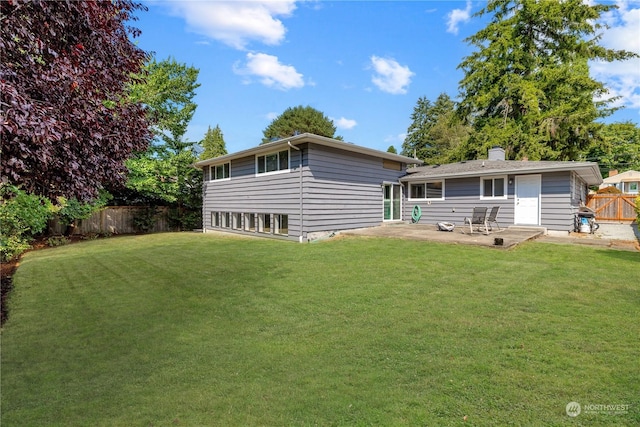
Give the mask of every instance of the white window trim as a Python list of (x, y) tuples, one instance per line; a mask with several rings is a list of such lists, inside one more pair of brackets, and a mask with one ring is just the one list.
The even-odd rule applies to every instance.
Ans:
[[(288, 147), (286, 150), (277, 150), (263, 154), (255, 155), (254, 159), (255, 177), (262, 176), (275, 175), (279, 174), (288, 173), (291, 171), (291, 151)], [(284, 169), (275, 171), (259, 173), (258, 170), (258, 157), (265, 157), (273, 154), (282, 152), (283, 151), (288, 151), (288, 160), (287, 169)]]
[[(480, 200), (506, 200), (508, 197), (508, 175), (495, 175), (493, 176), (484, 176), (480, 177), (479, 187), (480, 189)], [(484, 196), (484, 180), (492, 180), (499, 179), (503, 179), (504, 185), (504, 196)]]
[[(408, 201), (441, 201), (445, 200), (445, 179), (441, 180), (434, 180), (415, 182), (410, 182), (408, 190)], [(436, 183), (441, 181), (442, 185), (442, 197), (438, 198), (431, 198), (427, 197), (427, 192), (425, 187), (425, 198), (411, 198), (411, 185), (425, 185), (429, 183)]]
[[(217, 165), (210, 165), (209, 170), (209, 182), (216, 182), (227, 181), (231, 180), (231, 162), (228, 162)], [(224, 166), (224, 164), (229, 164), (229, 175), (227, 178), (215, 179), (215, 168), (218, 166)]]

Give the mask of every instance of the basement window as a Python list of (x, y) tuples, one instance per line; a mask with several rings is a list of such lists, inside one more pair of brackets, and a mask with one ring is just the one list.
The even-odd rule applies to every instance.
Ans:
[(274, 217), (274, 234), (283, 235), (285, 236), (288, 235), (288, 215), (280, 214), (275, 214)]

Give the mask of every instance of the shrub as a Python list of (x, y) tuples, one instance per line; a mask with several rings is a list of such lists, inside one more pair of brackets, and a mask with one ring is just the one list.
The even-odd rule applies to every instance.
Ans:
[(617, 187), (613, 186), (609, 186), (607, 187), (601, 188), (597, 190), (597, 193), (600, 194), (621, 194), (622, 192)]
[(61, 246), (69, 244), (71, 241), (70, 239), (64, 236), (52, 236), (47, 239), (47, 244), (52, 247)]
[(0, 190), (0, 256), (4, 262), (18, 256), (30, 247), (30, 242), (34, 236), (45, 230), (49, 220), (56, 211), (50, 200), (44, 197), (26, 193), (17, 187), (10, 185), (1, 185)]
[(110, 193), (101, 192), (98, 198), (91, 202), (87, 203), (81, 202), (74, 198), (72, 199), (67, 199), (63, 197), (59, 197), (57, 200), (60, 207), (58, 214), (60, 222), (67, 227), (67, 234), (70, 234), (79, 221), (89, 218), (92, 214), (106, 206), (111, 197)]
[(640, 196), (637, 196), (635, 200), (635, 209), (637, 216), (637, 223), (640, 227)]
[(158, 209), (155, 207), (145, 207), (147, 208), (142, 208), (136, 212), (132, 219), (134, 228), (139, 232), (146, 233), (153, 229), (156, 221), (156, 217), (158, 213)]

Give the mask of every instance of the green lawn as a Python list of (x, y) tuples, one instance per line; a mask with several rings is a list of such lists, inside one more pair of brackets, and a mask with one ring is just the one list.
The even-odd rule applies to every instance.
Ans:
[[(91, 241), (26, 254), (15, 276), (9, 318), (2, 332), (2, 426), (24, 426), (321, 425), (603, 425), (640, 425), (640, 256), (636, 253), (530, 242), (511, 251), (390, 239), (343, 238), (315, 244), (302, 244), (261, 239), (224, 238), (206, 234), (158, 234)], [(583, 405), (583, 413), (574, 418), (566, 416), (565, 406), (573, 400)], [(613, 411), (589, 405), (628, 405), (624, 414)]]

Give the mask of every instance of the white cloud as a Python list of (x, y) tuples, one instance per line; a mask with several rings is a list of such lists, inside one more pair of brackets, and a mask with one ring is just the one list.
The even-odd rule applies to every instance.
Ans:
[(342, 129), (348, 130), (354, 128), (357, 124), (356, 120), (350, 119), (349, 119), (342, 117), (338, 119), (332, 118), (330, 116), (330, 120), (332, 120), (336, 126), (337, 128)]
[(372, 82), (382, 91), (393, 94), (405, 94), (413, 76), (416, 75), (406, 66), (400, 65), (396, 60), (381, 58), (374, 55), (369, 59), (376, 74), (372, 77)]
[[(610, 93), (604, 98), (615, 97), (620, 97), (616, 105), (640, 110), (640, 58), (634, 58), (626, 61), (604, 62), (592, 62), (589, 67), (594, 78), (605, 83)], [(604, 30), (600, 43), (604, 46), (611, 49), (624, 50), (640, 53), (640, 2), (617, 1), (618, 9), (609, 12), (603, 19), (610, 28)]]
[(294, 88), (300, 88), (305, 85), (302, 74), (298, 73), (293, 66), (281, 64), (276, 56), (260, 53), (248, 53), (246, 57), (247, 59), (246, 63), (243, 68), (236, 63), (233, 68), (236, 74), (247, 76), (256, 76), (265, 86), (283, 90), (288, 90)]
[(461, 23), (465, 23), (469, 21), (471, 17), (471, 1), (467, 0), (465, 9), (454, 9), (448, 13), (447, 18), (448, 18), (447, 25), (447, 32), (457, 35), (458, 33), (459, 26)]
[(286, 29), (283, 24), (277, 17), (288, 17), (296, 9), (295, 0), (261, 1), (176, 1), (168, 3), (173, 13), (185, 19), (190, 29), (194, 32), (222, 42), (236, 49), (244, 49), (249, 42), (256, 41), (269, 45), (277, 45), (285, 38)]

